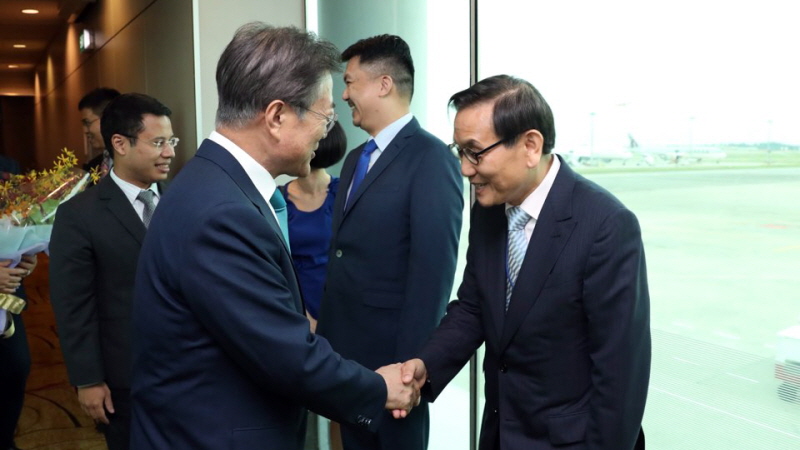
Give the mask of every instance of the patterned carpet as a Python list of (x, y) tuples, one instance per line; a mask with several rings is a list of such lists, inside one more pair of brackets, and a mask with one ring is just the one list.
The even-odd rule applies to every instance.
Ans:
[(37, 267), (33, 274), (25, 279), (25, 286), (29, 301), (29, 307), (23, 314), (32, 355), (32, 367), (26, 390), (25, 403), (17, 432), (16, 443), (19, 448), (26, 450), (100, 450), (106, 448), (104, 438), (95, 429), (91, 419), (80, 409), (74, 389), (69, 385), (56, 331), (55, 322), (49, 299), (48, 258), (40, 253)]

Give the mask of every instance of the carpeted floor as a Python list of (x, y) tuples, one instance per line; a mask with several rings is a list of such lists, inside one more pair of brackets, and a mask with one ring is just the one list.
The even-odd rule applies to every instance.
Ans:
[(24, 406), (17, 432), (16, 443), (19, 448), (26, 450), (100, 450), (106, 448), (104, 439), (95, 429), (92, 420), (82, 412), (77, 402), (77, 398), (73, 388), (69, 385), (56, 331), (55, 322), (49, 299), (48, 258), (40, 253), (37, 267), (33, 274), (24, 280), (30, 306), (23, 314), (31, 350), (32, 362), (31, 374), (28, 380)]

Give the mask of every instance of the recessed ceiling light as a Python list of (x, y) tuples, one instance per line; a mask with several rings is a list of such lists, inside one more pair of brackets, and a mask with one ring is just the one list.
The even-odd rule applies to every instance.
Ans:
[(15, 64), (10, 64), (9, 63), (8, 68), (19, 68), (19, 65)]
[(13, 48), (20, 48), (18, 49), (26, 48), (26, 45), (24, 44), (15, 44), (14, 43)]
[(33, 9), (24, 9), (20, 11), (24, 14), (38, 14), (39, 12), (39, 10)]

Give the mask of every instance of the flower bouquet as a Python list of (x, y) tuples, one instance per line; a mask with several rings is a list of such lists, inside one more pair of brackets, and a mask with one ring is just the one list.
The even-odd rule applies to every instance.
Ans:
[[(53, 221), (58, 206), (84, 189), (93, 176), (76, 168), (77, 160), (74, 154), (64, 148), (52, 168), (48, 170), (34, 171), (21, 175), (13, 175), (7, 180), (0, 181), (0, 260), (11, 260), (10, 268), (16, 266), (23, 255), (34, 254), (48, 250)], [(0, 294), (0, 307), (18, 315), (24, 305), (24, 300), (9, 294)], [(1, 323), (7, 314), (0, 314), (0, 334), (5, 324)]]

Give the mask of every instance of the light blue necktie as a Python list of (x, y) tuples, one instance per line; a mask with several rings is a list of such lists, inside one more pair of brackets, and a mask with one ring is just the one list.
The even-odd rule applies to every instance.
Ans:
[(374, 139), (369, 140), (363, 148), (355, 169), (351, 189), (347, 200), (346, 209), (350, 206), (350, 200), (355, 193), (365, 177), (368, 170), (371, 154), (377, 149), (377, 145)]
[(286, 201), (279, 189), (276, 189), (270, 199), (270, 203), (275, 211), (283, 237), (288, 248), (290, 249), (288, 226), (288, 217)]
[(516, 282), (527, 248), (526, 236), (524, 228), (530, 219), (529, 215), (519, 207), (510, 207), (506, 212), (508, 219), (508, 242), (507, 257), (506, 276), (507, 280), (505, 309), (507, 311), (514, 286)]

